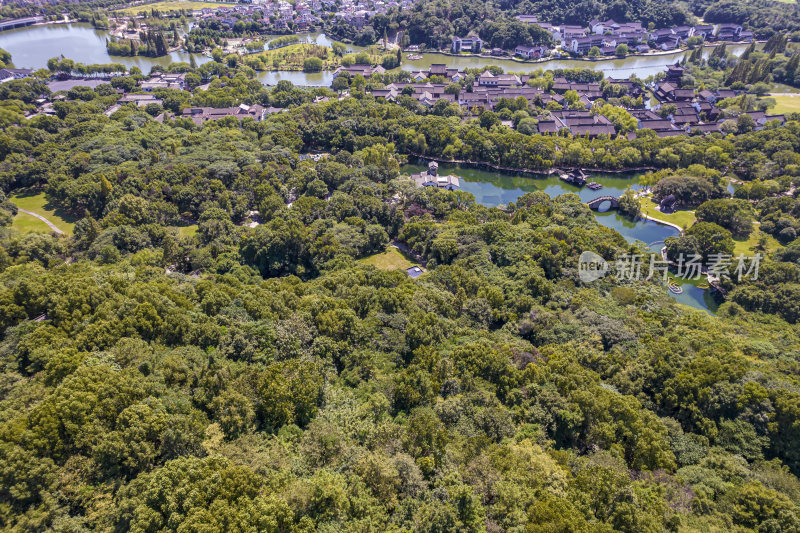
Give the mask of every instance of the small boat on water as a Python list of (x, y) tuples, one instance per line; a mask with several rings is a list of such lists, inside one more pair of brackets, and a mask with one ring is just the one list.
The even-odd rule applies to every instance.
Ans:
[(587, 187), (591, 189), (592, 190), (598, 190), (602, 188), (603, 187), (601, 184), (594, 182), (592, 182), (587, 184)]
[(681, 294), (683, 293), (683, 289), (674, 281), (670, 281), (668, 285), (668, 287), (669, 291), (675, 294)]
[(416, 60), (420, 60), (424, 57), (422, 55), (418, 54), (413, 54), (409, 53), (411, 54), (407, 54), (406, 58), (409, 60), (415, 61)]

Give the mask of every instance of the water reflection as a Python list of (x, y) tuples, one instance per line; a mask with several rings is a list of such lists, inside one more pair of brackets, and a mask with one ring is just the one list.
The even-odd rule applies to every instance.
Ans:
[[(51, 24), (21, 28), (0, 32), (0, 47), (11, 53), (14, 64), (19, 68), (46, 68), (47, 62), (52, 57), (63, 56), (85, 64), (121, 63), (128, 67), (137, 66), (144, 72), (148, 72), (155, 65), (163, 66), (173, 62), (189, 62), (190, 54), (183, 52), (173, 52), (164, 57), (154, 58), (140, 56), (130, 57), (110, 56), (106, 49), (106, 40), (110, 35), (108, 31), (95, 29), (86, 23), (73, 23), (69, 24)], [(199, 65), (212, 59), (195, 53), (195, 60)]]
[[(438, 172), (458, 175), (461, 179), (461, 189), (474, 194), (476, 202), (490, 207), (494, 207), (514, 202), (521, 196), (529, 192), (543, 191), (552, 197), (567, 193), (577, 194), (583, 202), (605, 195), (620, 196), (629, 186), (635, 189), (642, 187), (639, 183), (640, 173), (621, 174), (599, 173), (592, 173), (591, 179), (603, 185), (603, 189), (596, 191), (585, 188), (579, 188), (564, 182), (555, 176), (527, 176), (511, 175), (441, 163)], [(632, 219), (621, 215), (615, 210), (595, 212), (596, 219), (601, 224), (617, 231), (630, 243), (639, 241), (647, 244), (652, 253), (660, 253), (665, 238), (679, 236), (679, 231), (672, 227), (642, 219)], [(680, 294), (669, 293), (672, 298), (679, 302), (715, 314), (718, 305), (708, 291), (700, 288), (706, 280), (696, 281), (686, 280), (678, 278), (676, 282), (684, 291)], [(401, 167), (402, 174), (409, 174), (423, 171), (428, 167), (418, 164), (412, 164)]]
[[(110, 37), (108, 31), (95, 29), (84, 23), (33, 26), (0, 32), (0, 46), (11, 53), (16, 66), (22, 68), (44, 68), (49, 58), (62, 55), (84, 64), (118, 62), (129, 67), (137, 66), (147, 73), (155, 65), (163, 66), (172, 62), (189, 61), (189, 53), (175, 52), (160, 58), (110, 56), (106, 50), (106, 39)], [(443, 63), (452, 68), (478, 68), (489, 65), (498, 65), (507, 71), (530, 72), (540, 69), (583, 68), (602, 71), (608, 76), (627, 79), (632, 73), (642, 78), (665, 70), (666, 66), (682, 59), (687, 53), (681, 51), (663, 55), (633, 56), (623, 59), (609, 59), (600, 61), (556, 60), (540, 63), (524, 63), (507, 59), (474, 57), (470, 56), (450, 56), (434, 53), (423, 54), (422, 59), (414, 61), (404, 59), (401, 69), (409, 71), (428, 69), (432, 63)], [(273, 85), (282, 80), (288, 80), (297, 85), (329, 86), (333, 78), (332, 72), (309, 73), (297, 72), (260, 72), (257, 78), (266, 84)], [(301, 41), (330, 47), (333, 41), (323, 33), (299, 35)], [(741, 54), (748, 45), (728, 45), (728, 51), (737, 55)], [(210, 61), (210, 57), (194, 54), (198, 65)], [(347, 44), (349, 52), (358, 52), (366, 48)], [(265, 35), (261, 38), (267, 42), (280, 35)], [(703, 53), (707, 56), (712, 49), (707, 47)]]
[[(619, 196), (629, 187), (640, 188), (639, 181), (640, 173), (591, 173), (591, 179), (603, 184), (603, 189), (595, 191), (585, 187), (581, 188), (564, 182), (554, 175), (544, 176), (526, 176), (502, 174), (490, 171), (455, 166), (443, 163), (439, 165), (439, 172), (454, 174), (462, 178), (461, 189), (473, 193), (478, 203), (492, 207), (513, 202), (526, 192), (543, 191), (552, 197), (567, 193), (577, 194), (583, 202), (605, 195)], [(420, 172), (428, 168), (423, 165), (410, 164), (403, 167), (402, 172), (407, 173)]]
[(681, 278), (672, 278), (680, 287), (684, 291), (680, 294), (669, 293), (677, 302), (702, 310), (706, 311), (710, 314), (716, 314), (719, 304), (712, 295), (711, 291), (704, 289), (708, 285), (706, 279), (694, 280), (688, 280)]
[[(444, 63), (451, 68), (480, 68), (485, 66), (494, 65), (502, 67), (505, 71), (522, 72), (532, 72), (539, 69), (548, 70), (575, 68), (580, 68), (603, 71), (607, 76), (617, 78), (627, 78), (634, 74), (641, 78), (645, 78), (656, 73), (665, 71), (667, 66), (681, 60), (691, 52), (683, 51), (679, 51), (667, 54), (656, 54), (641, 56), (632, 56), (622, 59), (618, 58), (593, 61), (570, 59), (560, 59), (534, 63), (529, 63), (507, 59), (467, 56), (450, 56), (442, 54), (432, 53), (423, 54), (422, 59), (412, 61), (404, 58), (401, 68), (405, 70), (426, 70), (434, 63)], [(737, 56), (742, 54), (748, 45), (743, 44), (727, 45), (727, 51)], [(712, 51), (712, 47), (704, 47), (703, 55), (707, 58)]]

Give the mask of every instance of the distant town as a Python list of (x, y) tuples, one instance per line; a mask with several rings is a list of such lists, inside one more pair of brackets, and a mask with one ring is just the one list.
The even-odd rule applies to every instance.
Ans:
[[(543, 21), (536, 15), (517, 15), (515, 21), (528, 25), (536, 25), (543, 30), (542, 35), (549, 35), (547, 42), (524, 42), (512, 48), (489, 47), (475, 32), (462, 36), (452, 35), (449, 46), (438, 50), (419, 44), (411, 43), (402, 28), (383, 39), (384, 46), (400, 47), (413, 59), (416, 53), (435, 51), (454, 54), (470, 54), (495, 57), (513, 57), (523, 61), (538, 60), (546, 58), (624, 56), (672, 51), (706, 42), (752, 42), (756, 37), (737, 23), (704, 24), (658, 28), (638, 22), (625, 22), (612, 20), (590, 20), (585, 25), (555, 24)], [(301, 34), (306, 32), (347, 27), (357, 33), (374, 22), (376, 16), (385, 17), (393, 10), (406, 10), (412, 8), (415, 0), (300, 0), (295, 3), (285, 1), (257, 0), (252, 3), (206, 7), (188, 10), (188, 14), (201, 27), (211, 27), (237, 34), (237, 23), (248, 22), (257, 23), (257, 32), (244, 39), (234, 39), (240, 46), (236, 51), (243, 54), (255, 51), (242, 46), (247, 42), (256, 40), (258, 34)], [(117, 15), (113, 35), (126, 39), (139, 40), (141, 32), (149, 29), (147, 25), (136, 26)], [(0, 31), (45, 22), (42, 16), (0, 21)], [(141, 4), (127, 9), (141, 8), (141, 13), (147, 14), (149, 4)], [(372, 40), (380, 40), (382, 36), (376, 35)]]

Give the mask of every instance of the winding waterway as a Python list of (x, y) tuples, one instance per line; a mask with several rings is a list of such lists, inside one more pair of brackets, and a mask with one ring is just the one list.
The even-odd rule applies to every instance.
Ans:
[[(583, 202), (605, 195), (619, 196), (629, 187), (640, 188), (639, 181), (641, 174), (622, 174), (592, 173), (591, 179), (603, 185), (602, 189), (594, 191), (586, 187), (581, 188), (567, 183), (554, 176), (534, 177), (504, 174), (471, 168), (467, 168), (441, 163), (439, 167), (440, 174), (455, 174), (461, 178), (461, 189), (474, 194), (476, 202), (490, 207), (494, 207), (514, 202), (521, 196), (529, 192), (543, 191), (552, 197), (567, 193), (577, 194)], [(600, 224), (617, 231), (629, 242), (642, 242), (649, 245), (650, 250), (654, 253), (659, 253), (665, 239), (679, 234), (678, 230), (670, 226), (643, 219), (633, 220), (620, 214), (615, 211), (595, 212), (595, 217)], [(713, 314), (718, 306), (709, 292), (698, 287), (702, 283), (679, 279), (675, 279), (683, 291), (680, 295), (667, 291), (676, 301)], [(408, 174), (423, 171), (426, 167), (422, 165), (411, 164), (401, 167), (401, 173)]]
[[(405, 70), (426, 70), (434, 63), (444, 63), (453, 68), (479, 68), (491, 65), (499, 66), (507, 72), (532, 72), (541, 69), (547, 70), (581, 68), (604, 72), (606, 76), (616, 78), (627, 78), (634, 74), (640, 78), (644, 78), (666, 70), (667, 66), (683, 59), (690, 52), (678, 51), (673, 53), (665, 54), (635, 55), (624, 58), (617, 58), (597, 60), (557, 59), (532, 63), (500, 58), (467, 56), (453, 56), (435, 53), (425, 53), (421, 59), (414, 61), (404, 58), (401, 68)], [(741, 55), (748, 46), (744, 44), (727, 45), (727, 50), (734, 55)], [(708, 57), (713, 48), (704, 46), (703, 57)]]
[[(0, 32), (0, 47), (11, 53), (15, 66), (22, 68), (45, 68), (49, 58), (63, 56), (85, 64), (117, 62), (129, 67), (136, 66), (147, 72), (154, 66), (162, 66), (172, 62), (189, 61), (190, 55), (181, 51), (159, 58), (110, 56), (105, 48), (108, 31), (94, 29), (88, 24), (72, 23), (40, 25)], [(599, 191), (575, 187), (560, 180), (556, 177), (538, 178), (508, 175), (473, 169), (463, 168), (442, 164), (439, 170), (462, 177), (462, 189), (473, 194), (478, 202), (491, 207), (512, 202), (527, 192), (542, 190), (552, 197), (566, 193), (576, 193), (585, 202), (599, 196), (609, 194), (618, 196), (629, 186), (638, 187), (638, 175), (596, 174), (592, 178), (605, 186)], [(539, 63), (522, 63), (507, 59), (455, 56), (427, 53), (418, 61), (405, 61), (401, 68), (405, 70), (427, 69), (432, 63), (442, 63), (461, 69), (497, 65), (508, 71), (529, 72), (539, 69), (582, 68), (601, 70), (610, 76), (622, 78), (634, 73), (641, 77), (646, 77), (681, 59), (686, 52), (665, 55), (635, 56), (624, 59), (614, 59), (599, 61), (557, 60)], [(630, 242), (639, 241), (650, 244), (653, 251), (659, 250), (664, 239), (679, 234), (675, 228), (645, 220), (631, 220), (614, 211), (596, 213), (597, 220), (602, 224), (617, 231)], [(261, 72), (257, 79), (272, 86), (281, 80), (288, 80), (297, 85), (331, 85), (332, 72), (307, 73), (301, 72)], [(688, 282), (681, 282), (684, 292), (678, 295), (670, 293), (679, 302), (712, 312), (716, 309), (713, 299), (703, 290)], [(331, 40), (323, 34), (308, 34), (300, 37), (304, 41), (326, 46), (331, 46)], [(732, 45), (727, 48), (733, 53), (741, 54), (746, 45)], [(407, 173), (420, 171), (423, 167), (408, 165), (402, 169)], [(195, 58), (198, 64), (210, 61), (208, 57), (196, 53)], [(350, 46), (350, 50), (357, 51), (362, 48)]]
[[(85, 23), (37, 25), (0, 32), (0, 47), (11, 53), (15, 65), (20, 68), (44, 68), (50, 58), (62, 55), (84, 64), (117, 62), (129, 67), (136, 66), (146, 73), (154, 66), (163, 66), (172, 62), (189, 61), (190, 54), (183, 52), (174, 52), (161, 58), (110, 56), (106, 49), (106, 40), (110, 35), (108, 31), (95, 29)], [(564, 59), (535, 63), (525, 63), (509, 59), (471, 56), (452, 56), (435, 53), (424, 53), (422, 59), (410, 61), (404, 57), (401, 69), (411, 71), (427, 69), (433, 63), (443, 63), (452, 68), (477, 68), (489, 65), (497, 65), (507, 71), (530, 72), (540, 69), (584, 68), (603, 71), (608, 77), (627, 78), (633, 73), (642, 78), (665, 70), (666, 66), (682, 59), (687, 52), (680, 51), (671, 54), (636, 56), (595, 61), (588, 61)], [(333, 72), (308, 73), (297, 71), (258, 72), (257, 78), (264, 83), (272, 86), (281, 80), (287, 80), (297, 85), (329, 86), (333, 78)], [(322, 33), (300, 35), (302, 41), (327, 46), (331, 46), (332, 40)], [(729, 45), (727, 50), (737, 55), (743, 52), (747, 45)], [(198, 64), (210, 61), (209, 57), (195, 53), (194, 58)], [(364, 48), (350, 45), (349, 49), (356, 52)], [(266, 41), (278, 36), (262, 36)], [(710, 53), (711, 47), (705, 49), (705, 55)]]

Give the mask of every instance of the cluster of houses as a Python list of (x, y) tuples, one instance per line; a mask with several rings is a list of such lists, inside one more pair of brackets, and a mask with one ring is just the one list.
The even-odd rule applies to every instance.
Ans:
[[(669, 67), (667, 78), (655, 85), (653, 93), (658, 103), (649, 110), (638, 110), (630, 111), (632, 115), (638, 119), (640, 127), (654, 130), (659, 137), (689, 134), (697, 132), (705, 134), (722, 131), (725, 120), (720, 109), (715, 104), (723, 99), (736, 97), (740, 92), (729, 89), (721, 89), (716, 91), (704, 90), (697, 92), (693, 89), (680, 89), (680, 79), (684, 69), (678, 65)], [(757, 129), (761, 128), (768, 122), (777, 121), (782, 124), (785, 120), (783, 115), (769, 115), (762, 111), (752, 111), (747, 114), (754, 120)]]
[(186, 90), (187, 86), (185, 81), (186, 73), (155, 73), (146, 81), (142, 81), (139, 85), (141, 89), (146, 91), (151, 92), (155, 89), (167, 89)]
[[(470, 92), (462, 91), (457, 94), (447, 93), (446, 89), (450, 82), (462, 79), (466, 74), (456, 69), (449, 69), (442, 65), (433, 65), (429, 71), (423, 71), (418, 75), (428, 77), (434, 74), (445, 78), (445, 84), (422, 81), (407, 83), (391, 83), (380, 89), (372, 89), (371, 95), (393, 102), (402, 95), (410, 96), (428, 108), (442, 100), (460, 105), (478, 113), (482, 110), (493, 110), (501, 99), (516, 99), (521, 97), (540, 108), (546, 108), (549, 103), (554, 102), (562, 105), (564, 109), (544, 112), (538, 117), (537, 132), (543, 134), (557, 134), (565, 129), (572, 135), (594, 137), (616, 134), (615, 127), (606, 117), (590, 112), (594, 102), (604, 96), (600, 83), (571, 82), (563, 78), (556, 78), (549, 91), (527, 85), (528, 75), (505, 74), (494, 75), (487, 71), (480, 74)], [(721, 99), (737, 96), (734, 90), (722, 89), (715, 92), (706, 90), (696, 93), (694, 89), (680, 89), (683, 68), (677, 64), (668, 68), (666, 79), (652, 87), (657, 104), (651, 108), (631, 108), (626, 110), (637, 120), (638, 130), (652, 130), (660, 137), (691, 134), (697, 132), (705, 134), (722, 131), (722, 111), (714, 104)], [(609, 84), (619, 86), (624, 93), (634, 98), (643, 96), (645, 101), (650, 100), (641, 85), (630, 80), (607, 78)], [(784, 123), (783, 115), (768, 115), (763, 112), (750, 112), (757, 129), (774, 120)], [(578, 93), (578, 103), (568, 107), (564, 95), (568, 90)], [(513, 122), (507, 120), (506, 125), (513, 128)], [(630, 136), (635, 137), (637, 132), (631, 132)]]
[[(626, 44), (631, 52), (646, 53), (653, 49), (665, 51), (674, 50), (686, 44), (690, 38), (697, 37), (704, 41), (723, 41), (750, 42), (754, 39), (753, 32), (744, 31), (740, 24), (727, 23), (715, 25), (703, 24), (692, 26), (680, 26), (650, 30), (644, 27), (638, 22), (617, 22), (612, 19), (604, 21), (592, 20), (587, 27), (576, 25), (555, 25), (540, 21), (536, 15), (517, 15), (516, 20), (528, 24), (536, 24), (549, 33), (555, 42), (560, 43), (560, 50), (550, 50), (539, 42), (517, 46), (513, 52), (515, 56), (525, 59), (537, 59), (550, 55), (558, 55), (562, 52), (567, 52), (577, 55), (587, 55), (591, 49), (596, 47), (602, 55), (614, 55), (619, 44)], [(478, 36), (470, 35), (466, 37), (451, 37), (451, 53), (481, 53), (484, 49), (484, 43)], [(493, 55), (503, 55), (506, 51), (493, 49), (489, 52)]]
[[(501, 99), (514, 99), (521, 96), (542, 107), (551, 102), (565, 104), (564, 93), (570, 90), (577, 92), (584, 107), (590, 108), (593, 101), (604, 96), (599, 83), (588, 83), (570, 82), (563, 78), (556, 78), (552, 87), (552, 92), (526, 85), (532, 76), (525, 74), (493, 74), (488, 70), (481, 73), (476, 79), (471, 91), (460, 91), (458, 95), (446, 93), (447, 86), (454, 82), (459, 82), (467, 77), (466, 72), (440, 64), (432, 64), (429, 70), (418, 71), (411, 74), (413, 81), (409, 83), (397, 82), (389, 84), (381, 89), (374, 89), (370, 92), (373, 96), (392, 101), (405, 94), (414, 98), (423, 105), (431, 106), (441, 99), (470, 108), (480, 107), (491, 111)], [(634, 98), (643, 94), (641, 87), (629, 80), (608, 78), (609, 82), (624, 88), (626, 93)], [(429, 81), (432, 76), (442, 77), (443, 82), (437, 83)]]
[(279, 0), (275, 2), (269, 1), (244, 5), (237, 5), (203, 8), (193, 12), (193, 16), (199, 20), (217, 20), (221, 25), (231, 28), (239, 19), (259, 20), (267, 26), (276, 31), (286, 31), (292, 23), (296, 29), (303, 31), (321, 22), (325, 7), (320, 0), (300, 0), (295, 5), (284, 0)]
[[(186, 73), (153, 73), (149, 79), (139, 82), (139, 88), (144, 93), (127, 93), (122, 89), (116, 89), (121, 98), (104, 112), (105, 116), (110, 116), (126, 104), (132, 104), (140, 108), (145, 108), (152, 103), (162, 107), (164, 102), (152, 92), (157, 89), (191, 90), (185, 81)], [(181, 115), (192, 120), (197, 125), (227, 117), (234, 117), (240, 120), (250, 118), (261, 122), (267, 115), (285, 110), (281, 108), (242, 104), (238, 106), (221, 108), (207, 107), (191, 107), (183, 109)], [(58, 101), (68, 100), (68, 96), (62, 93), (77, 87), (95, 88), (100, 85), (110, 83), (110, 77), (55, 79), (46, 83), (51, 92), (60, 93), (48, 98), (36, 99), (37, 109), (28, 118), (38, 115), (55, 115), (56, 111), (53, 104)], [(29, 77), (32, 73), (32, 69), (0, 69), (0, 82)], [(167, 115), (166, 110), (154, 118), (158, 121), (163, 121)], [(209, 85), (202, 85), (196, 89), (207, 89)]]
[(333, 17), (337, 20), (341, 20), (353, 26), (357, 29), (363, 28), (373, 16), (380, 14), (386, 14), (390, 9), (397, 8), (401, 10), (406, 10), (411, 8), (414, 4), (414, 0), (339, 0), (330, 4), (337, 6)]
[(359, 29), (363, 28), (371, 18), (378, 14), (385, 14), (392, 8), (409, 9), (413, 4), (413, 0), (298, 0), (292, 3), (285, 0), (253, 0), (251, 4), (203, 8), (196, 11), (192, 15), (201, 20), (217, 19), (223, 25), (231, 27), (240, 17), (253, 19), (259, 12), (264, 17), (260, 20), (267, 26), (278, 32), (285, 32), (291, 28), (298, 31), (306, 31), (330, 18), (343, 21)]
[(283, 111), (283, 109), (270, 107), (264, 107), (257, 104), (249, 106), (241, 103), (239, 106), (224, 108), (202, 107), (190, 107), (183, 109), (182, 114), (183, 118), (190, 118), (196, 125), (200, 125), (208, 121), (213, 121), (232, 116), (240, 120), (247, 118), (251, 118), (257, 121), (262, 121), (267, 115)]
[(374, 74), (384, 74), (387, 70), (380, 65), (376, 66), (373, 66), (365, 64), (357, 64), (349, 66), (339, 66), (333, 73), (334, 78), (342, 74), (346, 74), (350, 76), (361, 75), (368, 79)]

